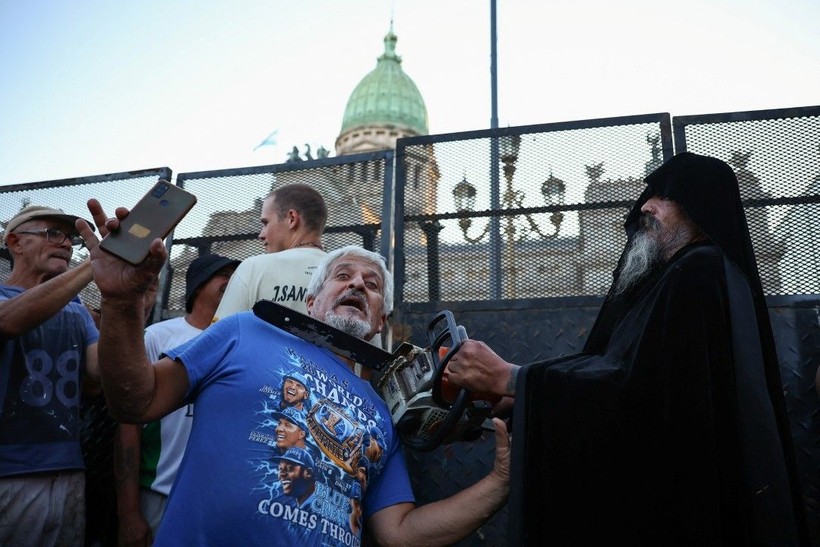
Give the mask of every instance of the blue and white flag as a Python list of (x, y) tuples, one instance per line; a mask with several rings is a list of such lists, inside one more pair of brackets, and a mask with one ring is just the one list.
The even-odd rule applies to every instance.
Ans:
[(263, 146), (272, 146), (277, 144), (276, 137), (278, 132), (278, 128), (270, 134), (259, 144), (252, 150), (255, 151), (259, 148)]

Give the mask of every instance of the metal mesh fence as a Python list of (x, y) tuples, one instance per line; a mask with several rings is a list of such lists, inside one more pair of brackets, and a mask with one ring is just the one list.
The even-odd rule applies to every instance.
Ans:
[(403, 213), (403, 225), (397, 220), (396, 271), (398, 294), (406, 302), (492, 300), (604, 294), (610, 284), (612, 272), (625, 241), (622, 225), (629, 206), (644, 188), (643, 177), (672, 155), (671, 126), (668, 114), (649, 115), (532, 126), (399, 140), (397, 153), (397, 206)]
[(385, 215), (385, 198), (392, 199), (393, 151), (381, 152), (275, 165), (192, 173), (182, 173), (177, 176), (177, 183), (198, 197), (197, 204), (174, 230), (170, 264), (170, 281), (164, 296), (163, 318), (184, 314), (185, 271), (192, 260), (202, 254), (214, 253), (233, 258), (242, 259), (265, 252), (257, 236), (261, 227), (260, 218), (263, 201), (274, 190), (285, 185), (299, 183), (311, 185), (321, 193), (328, 207), (328, 223), (321, 242), (327, 251), (351, 244), (360, 245), (389, 257), (388, 245), (391, 220), (389, 201)]
[[(600, 302), (594, 298), (545, 298), (603, 296), (625, 240), (622, 224), (628, 208), (643, 188), (643, 176), (672, 155), (672, 136), (676, 148), (719, 157), (732, 165), (738, 175), (764, 286), (768, 295), (820, 295), (819, 219), (820, 207), (820, 106), (773, 111), (670, 118), (659, 114), (402, 139), (397, 142), (395, 200), (393, 196), (393, 151), (278, 165), (180, 174), (176, 182), (198, 196), (198, 203), (174, 231), (169, 278), (163, 278), (162, 317), (182, 315), (186, 266), (199, 254), (213, 252), (240, 259), (263, 252), (257, 238), (262, 201), (275, 187), (301, 181), (317, 188), (329, 204), (329, 224), (322, 242), (328, 251), (352, 243), (378, 251), (394, 264), (398, 314), (407, 324), (405, 334), (410, 337), (414, 309), (422, 324), (445, 300), (475, 335), (518, 362), (514, 349), (529, 359), (578, 350)], [(774, 321), (787, 396), (810, 511), (816, 507), (817, 400), (812, 380), (817, 361), (815, 297)], [(171, 179), (168, 168), (0, 187), (0, 223), (4, 223), (27, 203), (47, 205), (87, 217), (86, 199), (96, 196), (109, 212), (117, 205), (131, 206), (160, 178)], [(84, 450), (89, 467), (89, 496), (100, 498), (99, 516), (114, 508), (110, 456), (110, 423), (102, 400), (85, 402)], [(461, 442), (418, 462), (414, 485), (422, 502), (441, 498), (442, 490), (435, 469), (464, 468), (466, 480), (491, 461), (492, 456)], [(490, 522), (473, 543), (503, 542), (503, 525)], [(96, 308), (100, 296), (92, 283), (80, 295), (85, 302)], [(0, 282), (8, 278), (10, 257), (5, 249), (0, 250)], [(551, 303), (549, 309), (534, 307), (525, 298)], [(74, 253), (74, 263), (88, 256), (83, 248)], [(457, 487), (467, 486), (447, 477)], [(460, 457), (471, 450), (477, 455)]]
[(765, 292), (770, 295), (820, 294), (820, 248), (818, 244), (820, 213), (820, 106), (788, 109), (678, 117), (673, 120), (676, 149), (714, 156), (728, 162), (736, 172)]
[[(171, 170), (164, 167), (94, 176), (7, 186), (0, 188), (0, 219), (4, 230), (7, 222), (26, 205), (42, 205), (61, 209), (67, 213), (77, 215), (91, 221), (86, 204), (88, 199), (97, 198), (110, 214), (119, 205), (132, 206), (161, 178), (171, 180)], [(80, 294), (81, 301), (96, 309), (101, 298), (95, 284), (91, 283)], [(10, 254), (4, 246), (0, 254), (0, 282), (5, 282), (11, 270)], [(70, 268), (88, 257), (88, 251), (85, 247), (74, 250)]]

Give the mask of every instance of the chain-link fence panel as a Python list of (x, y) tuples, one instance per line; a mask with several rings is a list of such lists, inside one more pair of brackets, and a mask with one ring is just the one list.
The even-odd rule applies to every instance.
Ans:
[[(97, 198), (109, 214), (113, 214), (114, 207), (122, 206), (131, 207), (160, 179), (171, 180), (171, 171), (168, 167), (156, 168), (102, 175), (30, 183), (0, 187), (0, 222), (5, 232), (6, 223), (26, 205), (40, 205), (61, 209), (66, 213), (82, 217), (92, 222), (87, 206), (88, 199)], [(81, 300), (92, 308), (98, 308), (100, 300), (99, 292), (95, 284), (91, 283), (80, 294)], [(0, 282), (5, 282), (11, 270), (11, 256), (4, 246), (0, 253)], [(82, 247), (74, 249), (70, 267), (74, 267), (88, 256), (88, 249)]]
[(610, 284), (612, 272), (626, 239), (622, 226), (628, 208), (644, 188), (643, 177), (673, 155), (669, 114), (648, 115), (529, 126), (486, 131), (400, 139), (397, 148), (397, 185), (396, 208), (401, 217), (396, 230), (396, 272), (398, 293), (403, 302), (493, 300), (605, 294)]
[(764, 290), (767, 295), (820, 294), (820, 183), (820, 106), (811, 107), (679, 117), (674, 118), (673, 123), (676, 150), (709, 155), (722, 159), (733, 167), (738, 179)]
[(328, 207), (328, 222), (321, 242), (328, 252), (346, 245), (359, 245), (382, 254), (386, 259), (390, 257), (389, 240), (392, 220), (391, 207), (393, 176), (393, 150), (372, 153), (264, 166), (178, 174), (176, 183), (198, 196), (197, 204), (175, 229), (171, 251), (169, 283), (164, 298), (165, 305), (162, 315), (167, 318), (184, 314), (185, 272), (191, 261), (203, 254), (215, 253), (239, 260), (265, 252), (259, 238), (262, 203), (272, 191), (289, 184), (309, 184), (321, 193)]

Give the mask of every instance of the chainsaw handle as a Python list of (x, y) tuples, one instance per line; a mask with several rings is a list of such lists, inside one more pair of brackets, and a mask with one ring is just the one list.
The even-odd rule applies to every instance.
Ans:
[[(443, 398), (441, 386), (444, 372), (449, 362), (468, 338), (465, 327), (456, 324), (452, 313), (448, 310), (442, 310), (431, 323), (427, 333), (431, 343), (430, 348), (435, 369), (432, 385), (432, 396), (435, 403), (441, 407), (461, 414), (466, 406), (467, 396), (463, 404), (459, 404), (458, 396), (451, 402)], [(446, 328), (433, 337), (433, 329), (443, 318), (446, 322)], [(440, 357), (439, 350), (449, 338), (451, 344), (444, 356)], [(465, 393), (469, 396), (468, 390), (461, 388), (458, 395)]]
[[(470, 392), (462, 387), (452, 403), (444, 399), (441, 392), (441, 385), (445, 367), (467, 339), (466, 329), (462, 326), (456, 324), (452, 313), (448, 310), (441, 310), (429, 324), (427, 332), (430, 345), (430, 355), (435, 371), (432, 381), (432, 397), (435, 403), (444, 409), (449, 410), (447, 414), (430, 437), (423, 439), (419, 437), (405, 439), (405, 444), (419, 451), (430, 451), (439, 446), (462, 417), (470, 398)], [(449, 342), (449, 349), (440, 359), (438, 350)], [(443, 320), (446, 327), (437, 332), (436, 328)]]

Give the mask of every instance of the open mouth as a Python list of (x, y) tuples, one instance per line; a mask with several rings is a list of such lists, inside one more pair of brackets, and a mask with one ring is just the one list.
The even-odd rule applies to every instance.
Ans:
[(362, 296), (357, 293), (350, 293), (343, 295), (336, 300), (334, 307), (343, 306), (352, 307), (362, 312), (366, 312), (367, 308), (366, 302)]

